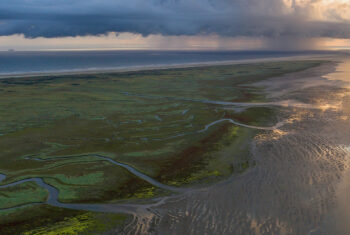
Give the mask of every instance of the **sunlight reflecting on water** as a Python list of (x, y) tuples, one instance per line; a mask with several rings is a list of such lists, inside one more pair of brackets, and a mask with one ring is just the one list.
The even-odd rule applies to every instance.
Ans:
[(326, 78), (330, 80), (339, 80), (348, 83), (348, 89), (350, 86), (350, 58), (348, 57), (341, 61), (340, 63), (337, 67), (336, 71), (333, 73), (328, 74), (324, 76)]

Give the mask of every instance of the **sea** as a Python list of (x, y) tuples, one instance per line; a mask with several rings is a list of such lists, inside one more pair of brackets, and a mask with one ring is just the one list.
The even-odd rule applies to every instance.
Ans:
[(292, 52), (284, 51), (35, 51), (9, 51), (0, 52), (0, 76), (8, 75), (60, 73), (85, 71), (108, 70), (131, 69), (135, 68), (171, 66), (217, 62), (226, 62), (238, 60), (260, 59), (267, 58), (280, 58), (293, 56), (314, 55), (323, 55), (329, 53), (325, 51), (296, 51)]

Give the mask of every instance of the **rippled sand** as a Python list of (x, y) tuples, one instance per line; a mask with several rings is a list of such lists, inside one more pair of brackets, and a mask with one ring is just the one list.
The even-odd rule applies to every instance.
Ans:
[[(256, 162), (256, 166), (238, 177), (234, 176), (225, 181), (209, 187), (190, 191), (180, 196), (166, 198), (157, 204), (147, 206), (135, 213), (133, 220), (118, 234), (267, 234), (350, 234), (350, 207), (347, 203), (350, 193), (349, 153), (350, 139), (350, 100), (346, 82), (350, 80), (350, 68), (344, 67), (335, 73), (335, 64), (330, 63), (319, 68), (275, 78), (257, 85), (266, 87), (272, 99), (276, 101), (290, 99), (309, 104), (309, 106), (286, 105), (280, 115), (282, 120), (289, 120), (276, 130), (266, 130), (256, 137), (251, 147), (252, 156)], [(343, 58), (348, 64), (350, 58)]]

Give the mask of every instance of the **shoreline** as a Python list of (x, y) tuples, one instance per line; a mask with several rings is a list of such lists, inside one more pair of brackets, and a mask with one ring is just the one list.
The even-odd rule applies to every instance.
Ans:
[(30, 73), (8, 74), (0, 74), (0, 79), (8, 79), (23, 78), (38, 77), (57, 76), (80, 75), (89, 75), (100, 74), (115, 73), (138, 72), (143, 71), (162, 70), (173, 69), (194, 68), (212, 66), (237, 65), (235, 64), (248, 64), (266, 62), (273, 62), (299, 60), (333, 60), (337, 56), (339, 60), (339, 55), (334, 54), (330, 53), (329, 55), (304, 55), (300, 56), (278, 57), (252, 59), (236, 60), (203, 62), (193, 63), (175, 64), (152, 66), (139, 66), (123, 67), (111, 69), (98, 69), (88, 70), (67, 71), (39, 72)]

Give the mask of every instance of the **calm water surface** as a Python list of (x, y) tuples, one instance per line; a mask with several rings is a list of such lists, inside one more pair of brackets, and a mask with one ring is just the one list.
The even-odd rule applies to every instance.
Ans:
[(157, 66), (178, 65), (194, 63), (219, 62), (237, 60), (266, 58), (296, 56), (313, 54), (314, 55), (323, 55), (329, 52), (280, 52), (258, 51), (231, 51), (227, 52), (183, 51), (76, 51), (70, 52), (58, 51), (50, 52), (0, 52), (0, 75), (15, 74), (21, 74), (57, 72), (85, 71), (92, 70), (122, 69), (136, 67), (148, 67)]

